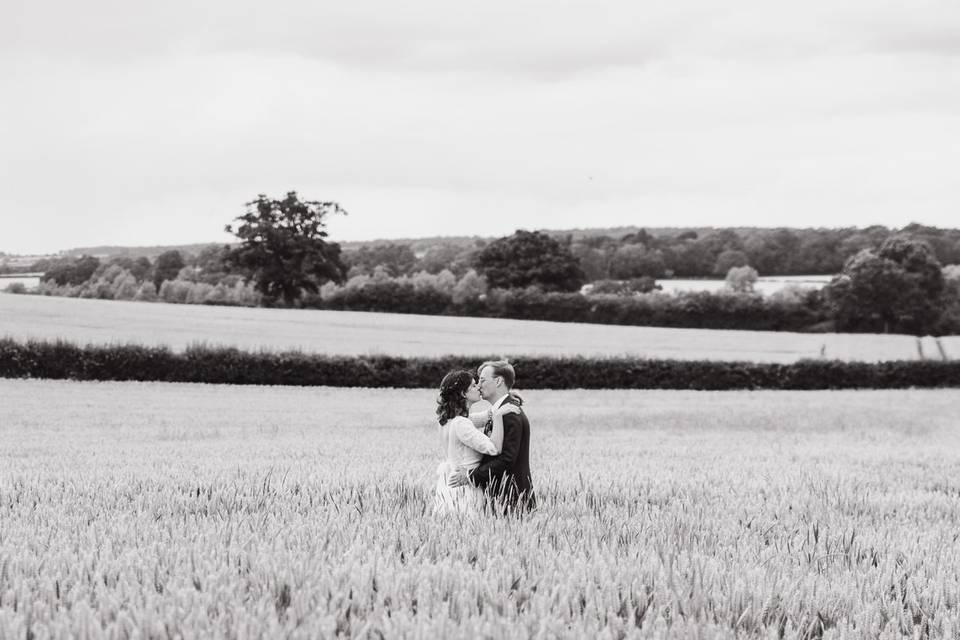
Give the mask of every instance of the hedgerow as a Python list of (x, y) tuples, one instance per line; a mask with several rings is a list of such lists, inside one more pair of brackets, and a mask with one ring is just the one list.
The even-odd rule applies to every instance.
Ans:
[[(356, 387), (430, 388), (436, 386), (447, 371), (458, 368), (475, 368), (487, 358), (463, 357), (408, 358), (384, 356), (341, 356), (298, 352), (251, 352), (228, 347), (193, 346), (180, 353), (163, 346), (121, 345), (78, 345), (63, 341), (20, 341), (0, 338), (0, 377), (88, 380), (158, 381), (228, 384)], [(960, 361), (894, 361), (874, 363), (821, 360), (804, 360), (790, 364), (707, 361), (658, 360), (624, 357), (556, 357), (515, 355), (511, 359), (518, 371), (518, 388), (531, 389), (658, 389), (730, 390), (745, 389), (828, 389), (934, 387), (960, 387)]]

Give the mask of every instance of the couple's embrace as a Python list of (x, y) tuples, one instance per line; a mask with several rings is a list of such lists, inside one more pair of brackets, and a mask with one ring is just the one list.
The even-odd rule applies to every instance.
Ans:
[[(480, 366), (477, 377), (473, 372), (464, 370), (448, 373), (441, 382), (437, 410), (440, 437), (445, 450), (445, 460), (437, 467), (434, 512), (441, 514), (522, 513), (536, 507), (529, 465), (530, 424), (521, 407), (523, 401), (511, 391), (515, 381), (515, 370), (507, 361), (490, 361)], [(482, 399), (490, 404), (490, 409), (471, 413), (470, 407)]]

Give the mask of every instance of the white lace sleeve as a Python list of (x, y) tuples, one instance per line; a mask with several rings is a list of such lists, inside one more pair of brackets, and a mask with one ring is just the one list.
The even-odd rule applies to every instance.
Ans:
[(488, 410), (484, 410), (479, 412), (470, 413), (468, 417), (476, 428), (482, 430), (485, 426), (488, 420), (489, 415)]
[(493, 442), (486, 436), (474, 427), (472, 422), (468, 419), (459, 417), (452, 421), (451, 426), (460, 442), (474, 450), (487, 455), (495, 455), (497, 451)]

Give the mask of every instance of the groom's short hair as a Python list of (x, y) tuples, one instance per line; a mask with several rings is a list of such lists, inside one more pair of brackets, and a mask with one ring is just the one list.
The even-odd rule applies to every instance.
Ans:
[(492, 368), (494, 376), (502, 377), (508, 390), (513, 388), (516, 378), (515, 371), (512, 365), (507, 360), (485, 361), (478, 369), (478, 373), (488, 366)]

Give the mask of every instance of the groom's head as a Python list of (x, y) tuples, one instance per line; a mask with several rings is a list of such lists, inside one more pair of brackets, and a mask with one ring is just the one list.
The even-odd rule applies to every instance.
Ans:
[(515, 372), (513, 366), (506, 361), (487, 361), (478, 368), (481, 397), (489, 402), (494, 402), (508, 393), (515, 383)]

